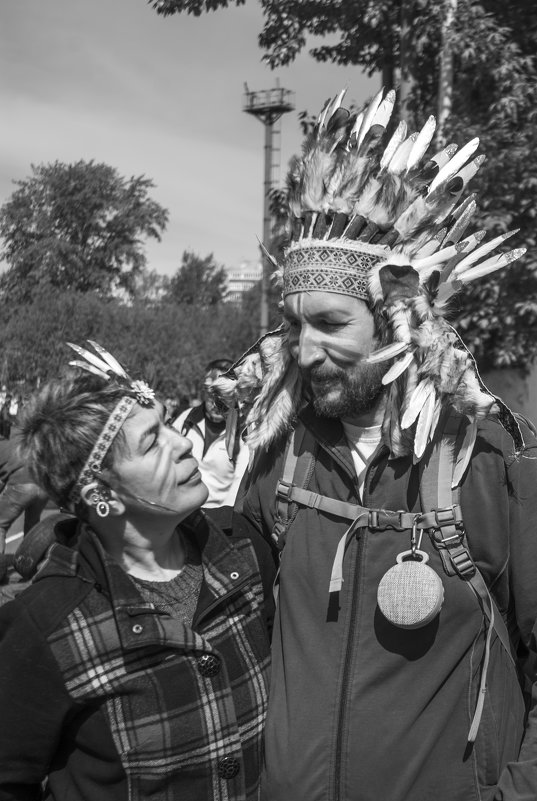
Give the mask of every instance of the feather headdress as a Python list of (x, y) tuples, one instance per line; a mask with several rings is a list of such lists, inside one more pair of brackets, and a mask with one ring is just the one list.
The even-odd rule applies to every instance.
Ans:
[[(522, 257), (524, 248), (491, 255), (515, 230), (482, 245), (483, 232), (465, 233), (476, 210), (475, 195), (461, 199), (466, 186), (485, 159), (475, 155), (480, 140), (473, 139), (460, 149), (451, 144), (430, 157), (425, 157), (435, 131), (435, 120), (431, 116), (419, 132), (408, 134), (406, 123), (400, 122), (391, 136), (386, 133), (396, 98), (392, 90), (384, 98), (381, 91), (361, 114), (351, 114), (342, 106), (344, 91), (324, 107), (315, 127), (304, 143), (302, 157), (293, 161), (288, 178), (291, 241), (278, 272), (284, 294), (318, 291), (349, 295), (383, 308), (391, 331), (391, 344), (370, 355), (369, 362), (388, 362), (384, 378), (387, 400), (382, 434), (394, 457), (412, 451), (417, 462), (423, 455), (445, 409), (451, 407), (474, 421), (494, 412), (513, 436), (517, 452), (523, 445), (517, 421), (501, 401), (482, 384), (474, 360), (452, 327), (442, 318), (450, 297), (470, 281), (488, 275)], [(266, 447), (289, 426), (298, 407), (301, 391), (299, 371), (288, 353), (286, 330), (285, 326), (265, 338), (255, 350), (257, 361), (257, 396), (249, 414), (247, 440), (252, 448)], [(252, 356), (252, 352), (236, 363), (224, 382), (238, 380)], [(252, 379), (249, 393), (255, 393)]]

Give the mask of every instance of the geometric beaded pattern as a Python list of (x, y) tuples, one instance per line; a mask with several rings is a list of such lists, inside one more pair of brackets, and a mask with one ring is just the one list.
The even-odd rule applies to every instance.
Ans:
[(316, 291), (331, 292), (348, 295), (364, 300), (369, 300), (368, 281), (369, 272), (373, 266), (386, 259), (387, 249), (369, 246), (365, 243), (343, 246), (320, 240), (311, 243), (299, 242), (287, 251), (283, 271), (283, 297), (290, 293), (305, 291)]
[(136, 397), (124, 396), (117, 404), (107, 421), (82, 470), (70, 494), (69, 499), (73, 504), (79, 500), (81, 489), (95, 478), (95, 473), (100, 470), (105, 457), (109, 450), (116, 436), (130, 412), (137, 402)]

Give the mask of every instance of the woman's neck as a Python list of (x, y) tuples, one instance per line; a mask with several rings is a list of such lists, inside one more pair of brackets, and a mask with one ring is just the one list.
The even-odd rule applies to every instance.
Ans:
[(142, 579), (160, 581), (170, 580), (179, 574), (184, 566), (185, 558), (185, 548), (183, 537), (174, 524), (173, 528), (168, 527), (157, 529), (153, 526), (149, 533), (126, 522), (122, 532), (117, 532), (98, 533), (105, 550), (116, 560), (127, 573)]

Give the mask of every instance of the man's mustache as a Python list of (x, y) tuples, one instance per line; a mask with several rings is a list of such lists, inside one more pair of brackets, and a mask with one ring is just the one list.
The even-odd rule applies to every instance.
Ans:
[(340, 370), (328, 370), (316, 368), (313, 368), (306, 373), (304, 377), (309, 384), (313, 382), (318, 384), (325, 383), (331, 383), (336, 380), (340, 380), (344, 374), (344, 371)]

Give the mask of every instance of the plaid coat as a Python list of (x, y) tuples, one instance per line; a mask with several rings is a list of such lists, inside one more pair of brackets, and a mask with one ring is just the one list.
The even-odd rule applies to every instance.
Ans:
[(182, 527), (201, 549), (204, 577), (192, 629), (145, 603), (129, 576), (105, 553), (92, 531), (82, 530), (76, 550), (56, 543), (30, 589), (0, 609), (0, 799), (40, 799), (40, 785), (47, 775), (52, 798), (86, 801), (133, 801), (150, 798), (154, 801), (253, 801), (258, 798), (263, 728), (266, 707), (269, 654), (266, 613), (273, 570), (270, 554), (264, 543), (256, 544), (257, 558), (249, 539), (228, 539), (201, 514)]

